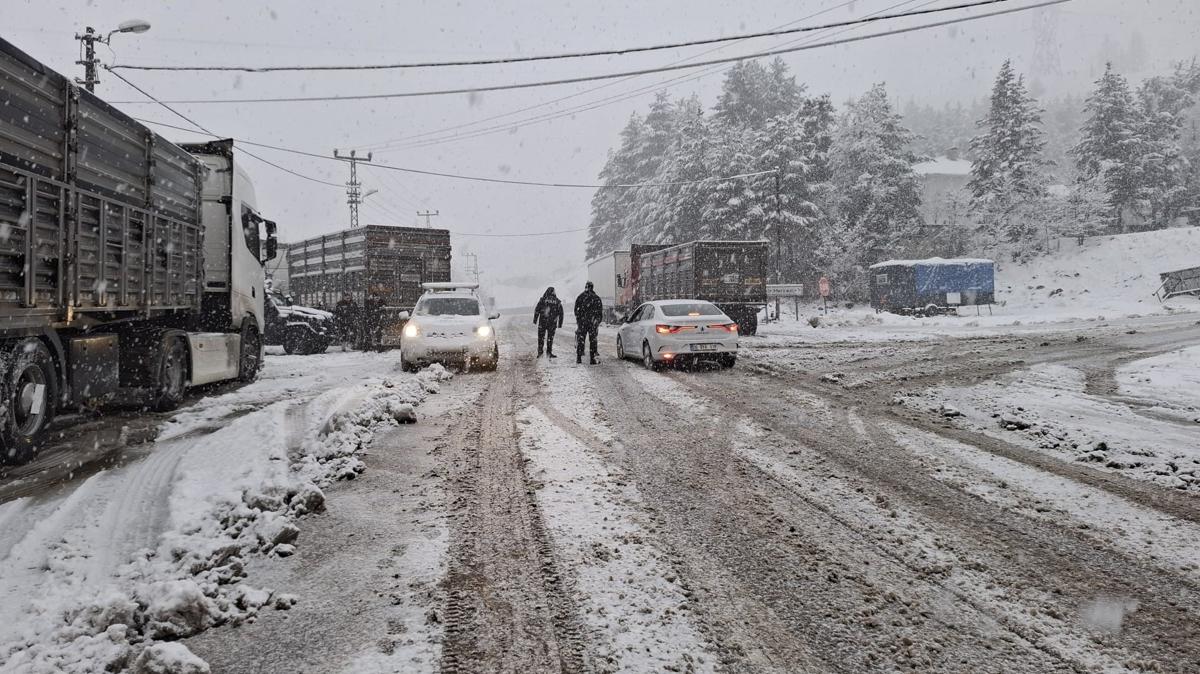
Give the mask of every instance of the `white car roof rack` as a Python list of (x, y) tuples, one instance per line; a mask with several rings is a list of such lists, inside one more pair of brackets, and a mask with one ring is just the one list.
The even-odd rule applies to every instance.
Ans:
[(425, 282), (420, 284), (424, 290), (438, 292), (469, 291), (473, 291), (479, 288), (480, 283), (458, 282)]

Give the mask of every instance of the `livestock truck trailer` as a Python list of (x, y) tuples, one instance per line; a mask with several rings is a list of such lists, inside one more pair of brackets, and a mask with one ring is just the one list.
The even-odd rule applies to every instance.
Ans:
[(58, 411), (100, 405), (125, 389), (147, 394), (154, 409), (169, 409), (181, 403), (186, 388), (228, 379), (254, 380), (262, 362), (264, 263), (275, 255), (275, 225), (258, 214), (253, 185), (234, 157), (232, 140), (178, 146), (171, 143), (0, 38), (0, 264), (0, 458), (15, 464), (31, 459)]
[(332, 311), (343, 296), (348, 295), (362, 309), (373, 292), (385, 307), (382, 343), (394, 346), (399, 344), (402, 312), (411, 312), (424, 291), (421, 284), (428, 282), (449, 282), (451, 278), (451, 244), (449, 230), (381, 225), (370, 225), (312, 238), (288, 246), (289, 291), (298, 304)]
[(639, 256), (635, 298), (637, 303), (666, 299), (698, 299), (708, 301), (716, 305), (737, 323), (742, 334), (753, 335), (757, 332), (759, 311), (765, 308), (767, 300), (767, 271), (769, 242), (765, 241), (695, 241), (669, 247), (641, 252)]

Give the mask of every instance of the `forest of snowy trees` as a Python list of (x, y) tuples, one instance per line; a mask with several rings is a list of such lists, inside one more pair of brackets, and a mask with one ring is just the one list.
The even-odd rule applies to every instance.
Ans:
[[(600, 174), (605, 187), (595, 193), (587, 249), (589, 258), (636, 243), (673, 243), (701, 239), (766, 239), (772, 243), (771, 281), (811, 283), (818, 275), (830, 275), (845, 297), (862, 296), (865, 267), (887, 258), (987, 253), (1004, 244), (1024, 252), (1035, 252), (1049, 236), (1076, 236), (1154, 229), (1200, 221), (1200, 64), (1178, 64), (1169, 74), (1148, 78), (1135, 88), (1109, 66), (1085, 98), (1057, 97), (1044, 109), (1008, 61), (1000, 66), (988, 101), (936, 109), (909, 104), (902, 117), (882, 83), (837, 108), (826, 95), (812, 95), (778, 58), (765, 66), (751, 60), (728, 70), (719, 98), (710, 111), (696, 96), (674, 101), (660, 92), (645, 113), (632, 115)], [(913, 167), (928, 157), (960, 155), (972, 163), (970, 181), (950, 223), (925, 223), (921, 214), (922, 180)]]

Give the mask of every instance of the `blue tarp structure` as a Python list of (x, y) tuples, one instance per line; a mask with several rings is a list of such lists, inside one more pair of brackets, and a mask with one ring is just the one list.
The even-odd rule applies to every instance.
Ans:
[(896, 311), (921, 311), (930, 307), (945, 308), (963, 305), (991, 304), (994, 299), (994, 262), (986, 259), (953, 259), (932, 258), (923, 260), (892, 260), (870, 266), (872, 304), (877, 310)]

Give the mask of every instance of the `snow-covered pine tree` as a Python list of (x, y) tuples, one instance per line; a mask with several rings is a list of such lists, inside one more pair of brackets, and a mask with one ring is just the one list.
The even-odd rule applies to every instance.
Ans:
[(715, 107), (715, 119), (734, 127), (747, 128), (760, 128), (772, 117), (794, 110), (799, 104), (803, 94), (803, 89), (788, 72), (786, 64), (778, 57), (766, 68), (754, 61), (739, 62), (728, 71), (722, 86), (722, 92)]
[[(589, 259), (594, 258), (616, 249), (627, 239), (629, 234), (625, 229), (630, 202), (634, 195), (632, 190), (621, 188), (600, 188), (594, 195), (591, 203), (592, 215), (587, 243), (587, 255)], [(606, 162), (600, 174), (600, 179), (603, 185), (631, 184), (639, 181), (635, 163), (643, 141), (645, 123), (639, 115), (634, 112), (621, 133), (621, 144), (616, 150), (610, 151)]]
[(1194, 186), (1195, 169), (1182, 146), (1182, 138), (1188, 111), (1195, 107), (1200, 87), (1200, 75), (1192, 77), (1192, 69), (1200, 70), (1193, 64), (1191, 70), (1180, 64), (1171, 76), (1149, 78), (1139, 87), (1137, 95), (1144, 122), (1144, 145), (1139, 164), (1141, 184), (1139, 199), (1139, 214), (1144, 218), (1146, 228), (1160, 228), (1169, 226), (1179, 217), (1197, 204), (1197, 193)]
[(1112, 209), (1108, 218), (1118, 232), (1128, 231), (1130, 224), (1129, 214), (1136, 206), (1143, 189), (1141, 164), (1146, 144), (1143, 135), (1146, 127), (1144, 119), (1124, 77), (1114, 72), (1109, 62), (1094, 91), (1086, 99), (1084, 109), (1087, 117), (1081, 130), (1081, 141), (1071, 150), (1081, 179), (1086, 180), (1103, 174)]
[(672, 244), (696, 239), (701, 224), (708, 185), (703, 181), (711, 175), (708, 155), (710, 123), (704, 116), (703, 105), (695, 95), (677, 103), (678, 116), (674, 138), (661, 165), (655, 183), (685, 183), (656, 188), (650, 197), (658, 214), (653, 220), (653, 226), (644, 232), (645, 238), (634, 242)]
[(1045, 170), (1047, 163), (1042, 154), (1046, 143), (1041, 120), (1042, 112), (1028, 92), (1022, 77), (1014, 72), (1010, 61), (1005, 60), (994, 83), (987, 116), (976, 123), (981, 132), (970, 141), (973, 156), (971, 178), (967, 186), (972, 196), (971, 209), (993, 234), (1011, 242), (1026, 241), (1037, 235), (1038, 225), (1021, 217), (1014, 217), (1013, 206), (1041, 199), (1045, 193)]
[(869, 264), (905, 254), (908, 243), (919, 239), (923, 223), (919, 208), (921, 200), (920, 182), (912, 167), (918, 158), (911, 150), (912, 134), (902, 126), (899, 115), (892, 111), (884, 84), (877, 84), (859, 99), (849, 102), (839, 121), (830, 152), (834, 187), (837, 199), (836, 239), (851, 242), (850, 247), (840, 253), (853, 261), (853, 267), (860, 270), (853, 279), (842, 281), (842, 287), (864, 291), (862, 272)]

